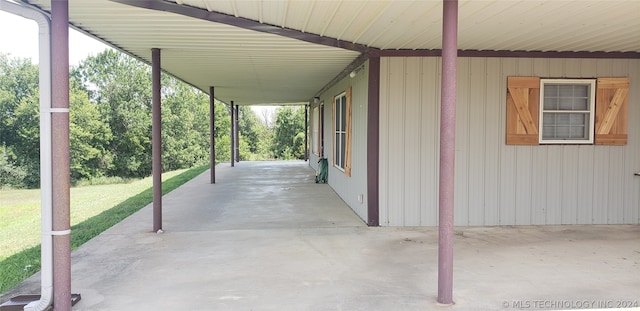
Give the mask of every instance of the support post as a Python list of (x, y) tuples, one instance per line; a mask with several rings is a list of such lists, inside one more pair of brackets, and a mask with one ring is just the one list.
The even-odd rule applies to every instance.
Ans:
[(309, 156), (308, 155), (308, 112), (309, 104), (305, 105), (305, 123), (304, 127), (305, 131), (304, 144), (304, 157), (305, 161), (308, 161)]
[(370, 56), (369, 60), (368, 105), (367, 128), (367, 226), (379, 226), (379, 123), (379, 103), (380, 85), (379, 81), (380, 77), (380, 58), (377, 56)]
[(54, 182), (52, 186), (53, 230), (53, 303), (55, 311), (70, 311), (72, 306), (71, 301), (71, 251), (70, 228), (70, 170), (69, 85), (69, 17), (67, 0), (51, 1), (52, 27), (52, 60), (52, 93), (52, 111), (51, 115), (52, 129), (52, 177)]
[(153, 47), (151, 51), (152, 55), (152, 161), (153, 195), (153, 232), (162, 232), (162, 180), (161, 145), (162, 143), (161, 136), (161, 58), (160, 49)]
[(239, 105), (236, 105), (235, 108), (235, 156), (236, 162), (240, 162), (239, 149)]
[(457, 50), (458, 4), (458, 0), (444, 0), (443, 5), (442, 66), (441, 99), (440, 144), (439, 197), (439, 233), (438, 256), (438, 303), (449, 305), (453, 303), (453, 248), (454, 230), (453, 226), (454, 206), (455, 143), (456, 88)]
[(320, 146), (319, 150), (320, 154), (320, 158), (324, 158), (324, 153), (325, 139), (324, 141), (325, 135), (324, 131), (325, 129), (325, 107), (324, 102), (321, 102), (320, 107), (319, 116), (320, 122), (319, 120), (320, 141)]
[(235, 162), (234, 164), (235, 159), (234, 155), (235, 143), (235, 128), (234, 123), (235, 125), (234, 118), (234, 114), (235, 110), (234, 105), (234, 101), (231, 101), (230, 112), (231, 123), (230, 124), (231, 127), (230, 132), (231, 144), (230, 163), (231, 167), (234, 167)]
[(212, 85), (209, 89), (210, 93), (210, 183), (213, 184), (215, 183), (215, 164), (216, 160), (215, 155), (215, 103), (214, 88)]

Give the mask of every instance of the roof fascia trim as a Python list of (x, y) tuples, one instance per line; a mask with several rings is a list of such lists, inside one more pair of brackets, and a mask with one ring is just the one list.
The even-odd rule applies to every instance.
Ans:
[[(490, 57), (513, 58), (575, 58), (598, 59), (640, 59), (640, 52), (599, 52), (577, 51), (519, 51), (497, 50), (458, 50), (458, 57)], [(428, 57), (441, 56), (443, 52), (439, 49), (432, 49), (430, 50), (384, 50), (370, 51), (368, 55), (382, 57)]]
[(213, 11), (209, 11), (196, 7), (188, 6), (166, 1), (150, 0), (111, 0), (111, 1), (136, 7), (172, 13), (199, 19), (228, 25), (250, 30), (277, 35), (306, 42), (339, 48), (364, 53), (377, 49), (358, 44), (310, 33), (307, 33), (288, 28), (284, 28), (273, 25), (261, 23), (253, 20)]

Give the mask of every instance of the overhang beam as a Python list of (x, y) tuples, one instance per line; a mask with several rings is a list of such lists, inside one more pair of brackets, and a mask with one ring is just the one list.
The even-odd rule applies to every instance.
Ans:
[(304, 32), (298, 30), (262, 23), (249, 19), (235, 16), (213, 11), (209, 11), (196, 7), (188, 6), (166, 1), (150, 0), (111, 0), (111, 1), (136, 7), (160, 11), (167, 12), (204, 20), (228, 25), (250, 30), (277, 35), (302, 41), (345, 49), (364, 53), (378, 49), (368, 47), (364, 45)]

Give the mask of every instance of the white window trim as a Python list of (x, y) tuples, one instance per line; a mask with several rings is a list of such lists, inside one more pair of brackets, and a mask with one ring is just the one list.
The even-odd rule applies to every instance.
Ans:
[[(333, 156), (334, 160), (333, 166), (342, 172), (346, 172), (346, 149), (340, 151), (343, 156), (343, 167), (339, 166), (336, 160), (336, 152), (340, 145), (338, 141), (336, 141), (336, 134), (340, 133), (344, 133), (344, 138), (346, 141), (347, 131), (346, 127), (343, 131), (338, 131), (337, 126), (336, 127), (338, 121), (339, 123), (338, 112), (342, 110), (337, 108), (337, 103), (340, 98), (344, 98), (345, 112), (346, 110), (346, 104), (347, 106), (346, 100), (347, 100), (346, 96), (346, 92), (342, 92), (334, 97), (333, 108), (334, 106), (334, 122), (333, 126), (334, 130), (333, 135), (334, 144)], [(347, 148), (346, 143), (345, 144), (345, 148)]]
[[(595, 111), (596, 79), (540, 79), (539, 117), (539, 144), (594, 144), (595, 128)], [(589, 116), (589, 127), (588, 131), (589, 135), (589, 139), (585, 140), (557, 140), (543, 139), (543, 130), (544, 112), (546, 111), (544, 108), (544, 84), (569, 84), (573, 85), (578, 84), (585, 84), (590, 86), (589, 110), (581, 111), (567, 111), (570, 112), (588, 112)]]

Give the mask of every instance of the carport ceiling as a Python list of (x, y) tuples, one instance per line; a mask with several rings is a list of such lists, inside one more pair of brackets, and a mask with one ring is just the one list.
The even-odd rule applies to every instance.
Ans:
[[(348, 73), (350, 65), (364, 52), (387, 52), (401, 50), (436, 50), (441, 48), (442, 2), (421, 0), (409, 1), (380, 0), (376, 1), (328, 0), (230, 0), (226, 1), (202, 0), (70, 0), (69, 5), (70, 22), (73, 27), (146, 62), (151, 62), (151, 48), (162, 49), (162, 69), (208, 93), (209, 86), (215, 86), (215, 97), (227, 103), (231, 101), (244, 105), (306, 102), (337, 76)], [(513, 51), (535, 51), (640, 52), (640, 0), (619, 1), (585, 0), (570, 1), (514, 0), (483, 1), (461, 0), (459, 6), (459, 48), (465, 50)], [(51, 0), (23, 0), (29, 4), (49, 13)]]

